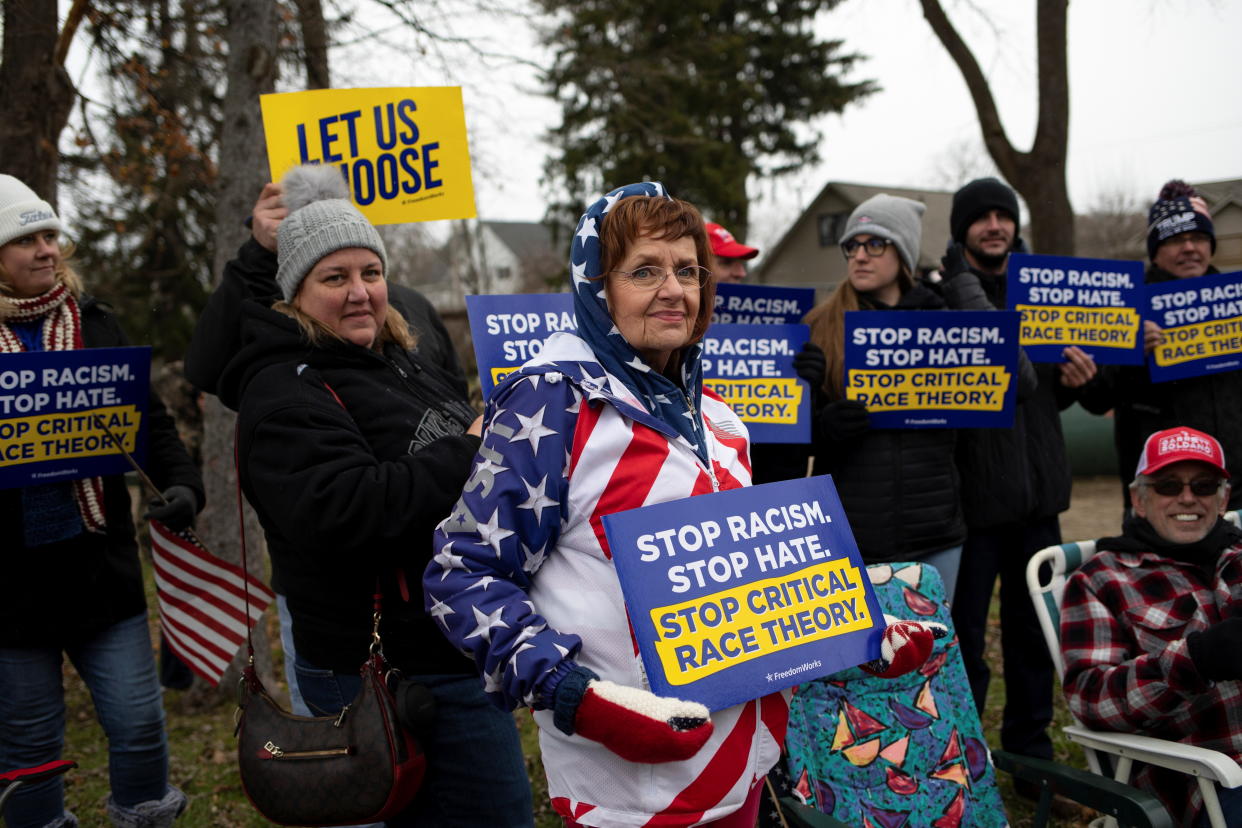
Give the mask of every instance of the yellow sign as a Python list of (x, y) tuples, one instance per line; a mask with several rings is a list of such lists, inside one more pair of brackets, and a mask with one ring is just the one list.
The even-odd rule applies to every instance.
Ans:
[(870, 370), (852, 369), (849, 374), (849, 386), (846, 390), (847, 398), (861, 401), (872, 411), (892, 411), (934, 409), (947, 409), (967, 411), (1001, 411), (1011, 375), (1003, 366), (965, 366), (949, 368), (927, 368), (888, 370)]
[(272, 178), (277, 181), (293, 166), (310, 162), (335, 165), (345, 174), (354, 204), (376, 225), (435, 220), (470, 218), (476, 215), (461, 87), (410, 87), (406, 88), (334, 89), (263, 95), (260, 99)]
[(1120, 307), (1038, 306), (1018, 304), (1015, 309), (1021, 312), (1020, 341), (1023, 346), (1042, 345), (1079, 346), (1094, 346), (1124, 349), (1134, 349), (1141, 321), (1137, 309)]
[(678, 604), (654, 608), (649, 613), (658, 634), (655, 646), (669, 684), (687, 684), (746, 661), (825, 638), (872, 627), (873, 622), (868, 613), (864, 585), (868, 575), (844, 558), (821, 563), (794, 572), (745, 584)]
[(46, 461), (104, 456), (120, 453), (108, 434), (109, 429), (119, 439), (125, 451), (134, 452), (142, 415), (133, 404), (67, 412), (56, 411), (29, 417), (8, 419), (0, 423), (0, 437), (4, 438), (0, 448), (0, 467)]
[(719, 395), (738, 415), (743, 422), (783, 425), (794, 425), (797, 421), (798, 407), (802, 398), (803, 388), (795, 378), (782, 378), (735, 380), (714, 378), (704, 378), (704, 385)]
[(1162, 367), (1175, 365), (1209, 357), (1225, 357), (1242, 352), (1242, 317), (1234, 317), (1226, 319), (1204, 322), (1176, 327), (1163, 328), (1164, 342), (1154, 349), (1153, 354), (1156, 364)]

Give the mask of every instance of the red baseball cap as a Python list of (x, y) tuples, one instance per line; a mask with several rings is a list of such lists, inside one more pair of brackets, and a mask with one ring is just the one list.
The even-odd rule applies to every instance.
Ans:
[(751, 259), (758, 255), (760, 249), (740, 244), (730, 232), (717, 223), (706, 222), (705, 227), (710, 240), (713, 252), (717, 257)]
[(1212, 466), (1228, 479), (1230, 475), (1226, 468), (1223, 450), (1219, 442), (1209, 434), (1187, 427), (1176, 427), (1154, 433), (1147, 438), (1140, 456), (1135, 476), (1150, 475), (1171, 464), (1184, 461), (1202, 462)]

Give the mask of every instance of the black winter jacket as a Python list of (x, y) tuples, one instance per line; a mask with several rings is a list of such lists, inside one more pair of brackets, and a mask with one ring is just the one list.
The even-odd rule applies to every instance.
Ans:
[[(264, 248), (252, 237), (242, 244), (235, 258), (226, 264), (220, 283), (210, 297), (197, 322), (184, 362), (185, 375), (189, 381), (201, 390), (220, 396), (225, 405), (236, 411), (238, 402), (218, 390), (219, 378), (228, 363), (242, 347), (241, 304), (245, 299), (256, 299), (270, 305), (281, 294), (274, 278), (278, 267), (276, 254)], [(430, 303), (422, 294), (410, 288), (389, 282), (389, 305), (400, 312), (418, 337), (417, 351), (423, 359), (452, 375), (464, 378), (455, 350), (439, 316)]]
[[(1082, 406), (1093, 413), (1104, 414), (1111, 408), (1114, 412), (1114, 439), (1117, 452), (1123, 504), (1129, 506), (1128, 485), (1132, 480), (1145, 439), (1154, 432), (1176, 426), (1187, 426), (1209, 433), (1221, 442), (1227, 462), (1236, 463), (1242, 458), (1242, 370), (1158, 383), (1152, 383), (1147, 365), (1132, 366), (1102, 366), (1097, 382), (1089, 385), (1080, 399)], [(1167, 282), (1177, 277), (1153, 265), (1148, 267), (1145, 278), (1148, 284)], [(1236, 486), (1231, 494), (1229, 509), (1242, 508), (1242, 486)], [(1218, 272), (1213, 266), (1208, 273)]]
[[(865, 563), (916, 560), (962, 543), (966, 535), (961, 506), (959, 478), (954, 460), (957, 431), (950, 429), (870, 429), (860, 438), (838, 443), (816, 429), (813, 435), (814, 474), (831, 474)], [(892, 309), (876, 303), (864, 303), (863, 310), (932, 310), (944, 308), (944, 299), (923, 285), (914, 285)]]
[[(106, 530), (103, 534), (83, 533), (70, 539), (29, 549), (25, 547), (20, 489), (0, 490), (0, 524), (6, 527), (0, 591), (0, 647), (50, 647), (63, 648), (92, 637), (112, 625), (147, 610), (129, 493), (123, 474), (103, 477)], [(161, 491), (172, 485), (184, 485), (195, 492), (200, 508), (204, 502), (201, 476), (178, 437), (174, 421), (154, 390), (149, 396), (147, 460), (144, 469)], [(83, 342), (86, 347), (118, 347), (130, 345), (114, 315), (92, 297), (84, 296), (80, 303)]]
[(356, 672), (368, 650), (373, 591), (378, 577), (383, 595), (383, 637), (385, 653), (393, 664), (408, 673), (472, 673), (474, 665), (453, 649), (424, 610), (419, 580), (432, 555), (432, 530), (450, 511), (466, 481), (480, 439), (463, 433), (476, 416), (465, 400), (464, 384), (412, 353), (390, 345), (381, 353), (335, 339), (317, 347), (307, 344), (294, 320), (250, 299), (242, 304), (243, 347), (220, 376), (220, 398), (239, 401), (239, 441), (242, 487), (265, 529), (274, 572), (289, 603), (298, 655), (315, 666), (341, 672)]
[[(1012, 429), (964, 429), (959, 432), (957, 463), (962, 482), (962, 506), (968, 529), (980, 530), (1055, 516), (1069, 507), (1072, 481), (1059, 414), (1077, 399), (1079, 391), (1062, 386), (1057, 364), (1031, 363), (1021, 351), (1016, 408)], [(947, 305), (954, 310), (1006, 309), (1006, 277), (967, 269), (947, 279), (943, 289)]]

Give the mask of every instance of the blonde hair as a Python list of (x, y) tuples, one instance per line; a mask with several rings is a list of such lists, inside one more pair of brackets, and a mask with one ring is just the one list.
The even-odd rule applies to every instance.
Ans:
[[(316, 346), (333, 339), (340, 341), (345, 341), (340, 335), (324, 322), (306, 313), (292, 303), (281, 300), (272, 305), (273, 309), (294, 319), (298, 324), (306, 340)], [(382, 345), (391, 342), (408, 351), (414, 349), (417, 343), (417, 337), (401, 314), (390, 305), (387, 310), (384, 322), (371, 348), (378, 351)]]
[[(60, 260), (55, 272), (56, 283), (65, 285), (76, 302), (80, 300), (83, 293), (83, 285), (80, 277), (71, 265), (70, 260), (76, 250), (76, 246), (71, 241), (60, 239), (58, 245), (60, 252)], [(6, 319), (13, 313), (13, 287), (10, 280), (10, 276), (0, 263), (0, 322)]]
[[(802, 321), (810, 327), (810, 342), (822, 349), (825, 355), (826, 369), (823, 390), (836, 399), (845, 398), (844, 377), (844, 313), (861, 309), (860, 295), (849, 280), (847, 276), (827, 299), (808, 312)], [(914, 286), (914, 281), (904, 262), (900, 262), (897, 279), (903, 295)]]

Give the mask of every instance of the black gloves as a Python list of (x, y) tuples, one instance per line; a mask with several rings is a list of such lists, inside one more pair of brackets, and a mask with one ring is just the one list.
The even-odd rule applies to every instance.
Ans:
[(826, 377), (826, 362), (825, 355), (821, 348), (808, 341), (793, 358), (793, 366), (798, 376), (808, 383), (812, 391), (817, 391), (823, 388)]
[(148, 520), (158, 520), (172, 531), (179, 532), (193, 526), (198, 509), (197, 498), (193, 490), (185, 486), (173, 485), (162, 493), (167, 503), (161, 503), (153, 500), (144, 516)]
[(1206, 679), (1214, 681), (1242, 679), (1242, 660), (1239, 656), (1242, 651), (1242, 616), (1235, 615), (1216, 624), (1203, 631), (1189, 634), (1187, 638), (1189, 655), (1199, 673)]
[(844, 441), (859, 437), (869, 429), (869, 415), (864, 404), (856, 400), (845, 399), (830, 403), (821, 410), (818, 416), (819, 424), (826, 438), (835, 441)]
[(942, 270), (942, 277), (946, 282), (958, 275), (969, 270), (969, 265), (965, 258), (962, 245), (957, 242), (949, 242), (944, 255), (941, 260)]

